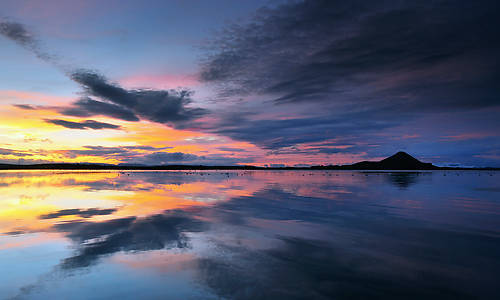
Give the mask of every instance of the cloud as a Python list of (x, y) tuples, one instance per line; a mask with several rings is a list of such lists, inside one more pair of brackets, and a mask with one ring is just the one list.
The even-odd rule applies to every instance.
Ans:
[(5, 148), (0, 148), (0, 156), (13, 156), (16, 158), (1, 158), (0, 163), (5, 164), (24, 164), (47, 163), (52, 161), (50, 161), (36, 158), (34, 157), (45, 156), (50, 152), (45, 150), (39, 149), (35, 149), (21, 150)]
[(58, 108), (59, 112), (64, 115), (80, 117), (102, 116), (106, 116), (122, 120), (129, 121), (138, 121), (140, 120), (132, 111), (117, 105), (105, 102), (94, 100), (88, 97), (84, 97), (74, 102), (71, 107)]
[(186, 138), (184, 140), (185, 142), (197, 144), (210, 144), (221, 143), (225, 141), (219, 137), (215, 136), (209, 136), (203, 135), (205, 136), (201, 136)]
[[(205, 130), (273, 150), (331, 139), (346, 140), (392, 147), (377, 134), (393, 128), (400, 128), (416, 120), (437, 113), (445, 113), (451, 119), (458, 114), (500, 107), (499, 88), (500, 19), (496, 15), (498, 4), (494, 1), (465, 2), (459, 1), (434, 1), (425, 3), (410, 1), (334, 1), (308, 0), (290, 2), (272, 7), (265, 7), (257, 11), (253, 19), (228, 26), (210, 41), (201, 65), (201, 80), (218, 88), (220, 102), (237, 103), (223, 112), (218, 111), (218, 122), (203, 125)], [(371, 149), (361, 146), (346, 150), (352, 153), (363, 153)], [(419, 132), (423, 139), (429, 139), (429, 132)], [(413, 141), (401, 141), (398, 146), (409, 145)], [(340, 151), (325, 148), (324, 152)], [(242, 108), (248, 108), (249, 112), (244, 113)]]
[(141, 165), (163, 165), (176, 164), (199, 165), (216, 165), (220, 166), (235, 165), (242, 163), (252, 163), (254, 158), (250, 157), (241, 158), (237, 157), (229, 157), (221, 155), (210, 155), (202, 156), (179, 152), (155, 152), (153, 153), (137, 156), (124, 161), (124, 164)]
[[(41, 59), (48, 62), (62, 70), (72, 80), (81, 86), (85, 91), (85, 96), (75, 102), (69, 107), (56, 108), (61, 114), (70, 116), (87, 117), (101, 115), (128, 121), (137, 121), (141, 119), (164, 124), (178, 128), (186, 128), (190, 126), (189, 122), (208, 113), (207, 109), (196, 107), (191, 107), (193, 92), (185, 89), (170, 90), (144, 89), (125, 89), (116, 83), (112, 83), (102, 75), (95, 71), (80, 69), (75, 70), (71, 67), (62, 64), (60, 60), (42, 50), (39, 42), (35, 39), (35, 35), (22, 24), (0, 19), (0, 34), (13, 41), (35, 54)], [(32, 109), (32, 106), (24, 105), (15, 105), (22, 109)]]
[(32, 52), (39, 58), (45, 61), (55, 63), (54, 56), (42, 50), (40, 46), (40, 42), (36, 39), (34, 34), (29, 30), (23, 24), (16, 22), (0, 17), (0, 34), (9, 39), (13, 41), (27, 50)]
[[(113, 147), (95, 146), (87, 145), (80, 149), (55, 150), (49, 152), (52, 154), (57, 154), (58, 158), (63, 161), (83, 156), (88, 157), (96, 157), (118, 161), (119, 164), (126, 165), (220, 165), (236, 165), (242, 163), (250, 163), (255, 160), (252, 156), (241, 158), (216, 154), (206, 155), (202, 156), (194, 154), (179, 152), (167, 152), (166, 150), (173, 148), (168, 146), (162, 147), (142, 146), (119, 146)], [(0, 155), (10, 155), (18, 158), (12, 159), (1, 159), (0, 163), (30, 164), (43, 163), (53, 163), (59, 161), (33, 159), (34, 156), (47, 155), (48, 151), (38, 149), (20, 150), (4, 148), (0, 148)]]
[(256, 121), (244, 114), (238, 117), (237, 112), (228, 118), (223, 118), (211, 128), (205, 130), (221, 135), (228, 136), (237, 140), (249, 141), (265, 149), (278, 149), (293, 146), (299, 144), (318, 142), (336, 138), (364, 134), (376, 131), (397, 125), (398, 123), (396, 119), (385, 118), (385, 120), (372, 118), (370, 113), (363, 113), (347, 113), (343, 115), (335, 116), (305, 117), (299, 117), (284, 119), (263, 119)]
[(69, 158), (74, 158), (80, 156), (94, 156), (109, 159), (118, 160), (120, 164), (129, 165), (167, 165), (174, 164), (203, 165), (235, 165), (239, 163), (248, 163), (253, 161), (253, 158), (249, 157), (243, 159), (218, 155), (211, 155), (201, 156), (194, 154), (179, 152), (169, 152), (163, 151), (173, 147), (130, 146), (109, 147), (97, 146), (93, 146), (87, 145), (84, 149), (66, 150), (60, 150), (58, 153)]
[[(252, 143), (276, 155), (307, 154), (323, 155), (327, 158), (332, 154), (349, 152), (361, 155), (373, 155), (378, 146), (377, 155), (387, 155), (394, 151), (413, 147), (419, 152), (431, 151), (463, 160), (490, 149), (480, 145), (466, 146), (461, 154), (450, 153), (458, 151), (440, 145), (440, 139), (433, 136), (434, 129), (440, 127), (442, 121), (431, 124), (433, 128), (418, 132), (421, 141), (428, 141), (425, 148), (410, 140), (386, 141), (381, 134), (407, 126), (405, 134), (413, 134), (413, 124), (437, 113), (443, 114), (443, 119), (459, 119), (458, 114), (488, 110), (493, 113), (499, 107), (500, 53), (500, 19), (496, 17), (497, 1), (435, 1), (422, 3), (413, 1), (370, 1), (306, 0), (286, 2), (259, 9), (251, 20), (230, 25), (209, 41), (199, 74), (203, 83), (215, 86), (219, 93), (217, 109), (207, 110), (194, 103), (192, 90), (130, 89), (121, 86), (97, 71), (62, 67), (59, 61), (46, 54), (35, 35), (21, 24), (0, 18), (0, 33), (59, 68), (85, 91), (79, 99), (66, 107), (51, 108), (66, 116), (89, 118), (100, 116), (135, 122), (142, 120), (164, 124), (175, 128), (204, 132)], [(477, 132), (497, 127), (499, 119), (482, 113), (488, 125), (476, 126)], [(335, 140), (339, 143), (330, 147), (315, 144), (324, 140)], [(463, 121), (460, 125), (466, 131), (475, 125)], [(149, 153), (151, 160), (155, 157), (161, 161), (166, 155)], [(19, 104), (20, 110), (39, 107)], [(354, 146), (347, 149), (335, 148), (346, 143)], [(496, 145), (498, 137), (490, 137), (490, 144)], [(452, 136), (454, 132), (442, 132), (441, 136)], [(203, 156), (189, 162), (205, 161)], [(230, 161), (229, 156), (218, 161)]]
[(36, 42), (31, 34), (25, 28), (22, 24), (5, 20), (0, 21), (0, 33), (6, 37), (18, 43), (23, 46), (27, 46), (32, 47), (36, 44)]
[(65, 209), (57, 211), (52, 213), (46, 214), (39, 216), (40, 219), (53, 219), (58, 218), (64, 216), (79, 216), (85, 218), (89, 218), (93, 216), (100, 215), (109, 215), (115, 212), (118, 209), (106, 209), (90, 208), (88, 209)]
[(23, 142), (28, 143), (33, 143), (31, 142), (40, 143), (53, 143), (53, 141), (51, 139), (47, 138), (37, 138), (29, 136), (26, 136), (23, 141)]
[(100, 122), (92, 120), (86, 120), (82, 122), (73, 122), (64, 120), (56, 119), (46, 119), (45, 122), (65, 127), (71, 129), (78, 129), (82, 130), (91, 129), (97, 130), (102, 129), (118, 129), (122, 128), (120, 126), (108, 123)]
[(33, 106), (28, 104), (13, 104), (13, 106), (19, 108), (19, 109), (28, 110), (36, 110), (36, 107)]
[(4, 148), (0, 148), (0, 155), (5, 155), (22, 156), (30, 156), (33, 154), (28, 152), (27, 151), (10, 149)]
[[(258, 11), (254, 19), (247, 24), (236, 24), (226, 29), (218, 38), (214, 39), (211, 50), (203, 65), (201, 79), (207, 82), (219, 83), (224, 93), (238, 95), (252, 93), (273, 94), (277, 103), (290, 102), (313, 101), (344, 102), (361, 101), (353, 97), (360, 94), (371, 102), (391, 101), (412, 110), (427, 107), (437, 109), (444, 107), (465, 108), (498, 105), (498, 86), (494, 83), (499, 79), (497, 54), (500, 49), (499, 21), (495, 12), (496, 1), (484, 1), (469, 3), (451, 1), (436, 1), (425, 3), (402, 1), (396, 3), (372, 1), (336, 1), (310, 0), (283, 4), (274, 8), (265, 8)], [(463, 76), (455, 76), (451, 71), (462, 72)]]
[(13, 236), (18, 235), (25, 234), (26, 232), (22, 230), (14, 230), (16, 231), (5, 232), (2, 234), (9, 235), (15, 235)]
[(500, 134), (496, 134), (487, 132), (474, 132), (470, 133), (464, 133), (452, 135), (443, 136), (441, 140), (448, 141), (463, 141), (477, 139), (485, 139), (491, 137), (497, 136)]
[[(49, 163), (53, 163), (53, 161), (51, 160), (40, 159), (30, 158), (21, 158), (17, 159), (0, 159), (0, 164), (12, 164), (21, 165), (38, 164)], [(31, 156), (31, 154), (28, 155)]]
[(148, 154), (142, 156), (136, 157), (127, 161), (126, 164), (149, 165), (163, 165), (175, 163), (175, 164), (182, 163), (191, 162), (196, 160), (199, 158), (197, 155), (184, 153), (180, 152), (156, 152)]
[(83, 147), (85, 149), (73, 150), (61, 150), (60, 153), (72, 158), (83, 155), (84, 156), (99, 156), (117, 159), (125, 159), (145, 155), (143, 154), (168, 149), (172, 147), (162, 147), (140, 146), (120, 146), (114, 147), (94, 146), (88, 145)]
[(231, 147), (218, 147), (217, 149), (221, 151), (228, 152), (248, 152), (247, 150), (239, 148)]
[[(104, 76), (93, 71), (80, 69), (71, 73), (70, 78), (84, 88), (86, 96), (77, 101), (70, 108), (61, 108), (60, 113), (67, 115), (86, 117), (100, 115), (116, 118), (128, 121), (138, 121), (142, 119), (154, 122), (166, 124), (178, 128), (189, 127), (189, 122), (206, 114), (208, 111), (202, 108), (193, 108), (189, 106), (192, 102), (192, 92), (187, 90), (168, 90), (136, 89), (128, 90), (123, 88), (117, 84), (109, 82)], [(90, 97), (95, 97), (100, 100), (96, 100)]]

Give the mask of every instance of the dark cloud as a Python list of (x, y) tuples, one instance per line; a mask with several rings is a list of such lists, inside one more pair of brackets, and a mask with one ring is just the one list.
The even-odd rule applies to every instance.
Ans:
[(72, 107), (63, 108), (59, 108), (59, 111), (64, 115), (82, 117), (89, 117), (98, 115), (105, 116), (127, 121), (139, 121), (139, 118), (132, 111), (121, 106), (105, 102), (95, 100), (85, 97), (80, 99), (73, 103)]
[(124, 164), (143, 165), (163, 165), (176, 164), (199, 165), (216, 165), (220, 166), (235, 165), (243, 163), (249, 163), (253, 162), (253, 157), (238, 158), (221, 155), (211, 155), (203, 156), (179, 152), (155, 152), (152, 153), (134, 157), (124, 161)]
[(194, 154), (190, 154), (179, 152), (155, 152), (153, 153), (147, 154), (127, 161), (128, 164), (149, 165), (162, 165), (184, 163), (188, 163), (196, 160), (200, 157)]
[(30, 156), (33, 154), (25, 151), (4, 148), (0, 148), (0, 155), (5, 155), (22, 156)]
[[(289, 3), (273, 8), (265, 8), (258, 11), (252, 22), (227, 28), (218, 39), (214, 40), (211, 54), (204, 64), (201, 78), (208, 82), (221, 83), (228, 94), (260, 93), (275, 94), (277, 102), (317, 101), (342, 102), (356, 101), (379, 102), (388, 100), (415, 110), (418, 106), (447, 107), (481, 107), (498, 104), (498, 55), (500, 48), (500, 23), (495, 12), (498, 7), (497, 1), (464, 2), (460, 1), (437, 1), (422, 3), (403, 1), (395, 3), (380, 1), (338, 1), (310, 0)], [(463, 72), (461, 77), (449, 72)], [(366, 99), (355, 99), (359, 95)]]
[(33, 106), (28, 104), (16, 104), (12, 105), (20, 109), (29, 110), (36, 110), (36, 107)]
[(53, 163), (53, 161), (49, 160), (36, 159), (32, 158), (20, 158), (18, 159), (0, 159), (0, 163), (3, 164), (10, 164), (23, 165), (36, 164), (49, 163)]
[[(0, 34), (22, 46), (44, 60), (63, 70), (71, 80), (82, 86), (86, 95), (68, 107), (55, 108), (62, 114), (71, 116), (86, 117), (101, 115), (128, 121), (138, 121), (142, 119), (181, 128), (191, 127), (189, 122), (208, 113), (206, 109), (190, 106), (193, 92), (188, 90), (172, 90), (137, 89), (127, 90), (117, 84), (113, 83), (97, 72), (83, 69), (74, 70), (70, 67), (64, 65), (56, 58), (41, 49), (40, 44), (35, 38), (33, 33), (22, 24), (0, 19)], [(19, 108), (26, 109), (32, 109), (25, 105), (15, 105)]]
[[(219, 115), (220, 121), (206, 130), (273, 150), (331, 139), (350, 139), (356, 135), (357, 141), (384, 146), (387, 142), (374, 135), (435, 113), (446, 113), (451, 120), (455, 113), (476, 111), (500, 106), (499, 87), (500, 20), (497, 16), (498, 1), (433, 1), (424, 3), (411, 1), (341, 1), (309, 0), (305, 1), (291, 1), (284, 4), (260, 9), (249, 22), (230, 25), (208, 44), (202, 65), (201, 80), (217, 87), (223, 100), (230, 102), (237, 98), (251, 96), (236, 105), (229, 115)], [(273, 101), (249, 105), (251, 113), (242, 113), (241, 104), (254, 102), (256, 97)], [(349, 153), (366, 153), (370, 149), (362, 146), (349, 149)], [(316, 153), (339, 153), (333, 147)], [(282, 116), (288, 114), (286, 118), (274, 118), (273, 112)], [(409, 141), (400, 142), (404, 147)]]
[(1, 34), (10, 39), (24, 46), (30, 46), (30, 47), (36, 43), (31, 33), (28, 32), (22, 24), (5, 20), (0, 21), (0, 34)]
[(95, 156), (118, 160), (125, 165), (161, 165), (178, 164), (201, 165), (235, 165), (239, 163), (252, 162), (254, 159), (249, 157), (241, 159), (219, 155), (212, 155), (202, 156), (180, 152), (166, 152), (161, 150), (169, 149), (173, 147), (130, 146), (112, 147), (94, 146), (84, 146), (85, 149), (71, 150), (62, 150), (58, 152), (70, 158), (74, 158), (78, 156)]
[(0, 148), (0, 155), (5, 156), (13, 156), (16, 158), (4, 158), (0, 159), (0, 163), (9, 164), (20, 164), (20, 165), (24, 164), (47, 163), (51, 161), (36, 159), (33, 157), (37, 156), (43, 156), (48, 155), (49, 151), (38, 149), (21, 150), (5, 148)]
[(18, 235), (25, 234), (26, 232), (22, 230), (14, 230), (16, 231), (5, 232), (2, 234), (9, 235), (15, 235), (13, 236)]
[(198, 156), (179, 152), (162, 152), (161, 150), (167, 149), (172, 147), (161, 147), (159, 148), (147, 146), (130, 146), (114, 147), (92, 146), (85, 146), (86, 149), (78, 150), (65, 150), (61, 152), (69, 157), (86, 156), (96, 156), (110, 158), (122, 161), (122, 163), (144, 165), (153, 165), (166, 164), (174, 162), (177, 163), (185, 161), (191, 161), (198, 158)]
[[(78, 70), (70, 74), (70, 78), (83, 87), (87, 96), (75, 102), (71, 107), (61, 109), (61, 113), (68, 115), (86, 117), (96, 115), (102, 115), (129, 121), (139, 121), (139, 118), (154, 122), (161, 123), (180, 128), (189, 127), (189, 122), (206, 114), (208, 111), (201, 108), (193, 108), (189, 106), (192, 102), (192, 92), (187, 90), (155, 90), (149, 89), (127, 90), (115, 83), (110, 82), (103, 76), (93, 71), (85, 70)], [(96, 96), (99, 100), (91, 99)]]
[(39, 216), (40, 219), (53, 219), (58, 218), (64, 216), (79, 216), (85, 218), (89, 218), (93, 216), (100, 215), (109, 215), (115, 212), (118, 209), (106, 209), (90, 208), (88, 209), (66, 209), (57, 211), (52, 213), (46, 214)]
[(120, 129), (120, 126), (108, 123), (100, 122), (92, 120), (87, 120), (80, 122), (75, 122), (58, 119), (46, 119), (45, 122), (65, 127), (71, 129), (78, 129), (82, 130), (91, 129), (97, 130), (102, 129)]
[(172, 147), (162, 147), (140, 146), (123, 146), (113, 147), (95, 146), (87, 145), (87, 146), (82, 147), (86, 149), (74, 150), (65, 150), (59, 151), (63, 154), (69, 157), (73, 158), (81, 155), (88, 156), (100, 156), (117, 159), (128, 159), (142, 156), (149, 153), (164, 150)]
[(278, 149), (299, 144), (318, 142), (330, 139), (368, 133), (397, 125), (397, 120), (388, 118), (384, 120), (371, 118), (369, 113), (363, 113), (348, 113), (338, 116), (301, 117), (282, 119), (267, 119), (255, 121), (245, 115), (236, 117), (236, 114), (229, 118), (224, 118), (212, 128), (206, 130), (222, 135), (227, 136), (237, 140), (249, 141), (265, 149)]
[(77, 150), (66, 150), (60, 151), (65, 155), (72, 158), (82, 155), (83, 156), (102, 156), (107, 157), (111, 156), (115, 157), (118, 156), (128, 156), (136, 154), (134, 151), (130, 151), (122, 147), (113, 147), (91, 146), (84, 146), (85, 149)]
[[(141, 145), (139, 146), (125, 146), (121, 147), (121, 148), (129, 150), (137, 150), (154, 151), (168, 149), (174, 148), (169, 146), (164, 147), (160, 147), (146, 146)], [(86, 146), (89, 148), (97, 148), (101, 146), (99, 146)]]
[(247, 152), (247, 150), (239, 148), (231, 147), (218, 147), (217, 149), (221, 151), (230, 152)]
[(16, 22), (0, 17), (0, 34), (16, 43), (29, 51), (33, 52), (37, 57), (45, 61), (54, 62), (54, 57), (48, 53), (42, 50), (40, 46), (40, 42), (37, 40), (32, 32), (26, 28), (26, 26), (20, 23)]
[[(140, 146), (121, 146), (113, 147), (95, 146), (87, 145), (80, 149), (59, 150), (51, 152), (66, 158), (75, 158), (81, 156), (97, 157), (116, 160), (125, 165), (175, 165), (179, 164), (190, 165), (236, 165), (240, 163), (249, 163), (253, 162), (254, 157), (239, 158), (215, 154), (203, 156), (188, 153), (178, 152), (166, 152), (165, 150), (173, 148), (168, 146), (164, 147)], [(19, 158), (13, 159), (1, 159), (0, 163), (32, 164), (41, 163), (53, 163), (54, 161), (31, 159), (31, 157), (39, 155), (47, 155), (48, 151), (35, 149), (25, 150), (19, 150), (4, 148), (0, 148), (0, 155), (11, 155)]]
[[(250, 21), (230, 25), (208, 43), (200, 74), (201, 80), (217, 87), (220, 92), (219, 100), (239, 101), (234, 107), (221, 106), (210, 112), (193, 104), (191, 90), (171, 90), (126, 89), (95, 71), (70, 68), (62, 68), (68, 77), (84, 89), (83, 96), (68, 107), (54, 108), (63, 115), (83, 117), (104, 116), (129, 121), (145, 120), (169, 125), (179, 129), (189, 129), (216, 134), (251, 143), (279, 154), (331, 154), (345, 152), (370, 155), (385, 155), (411, 147), (419, 152), (434, 151), (450, 158), (451, 147), (440, 146), (429, 132), (421, 132), (422, 139), (427, 139), (426, 147), (412, 146), (411, 141), (386, 141), (379, 133), (408, 125), (411, 121), (438, 113), (446, 114), (446, 118), (453, 119), (458, 113), (497, 109), (499, 105), (500, 54), (500, 19), (496, 17), (499, 6), (496, 1), (428, 1), (424, 3), (412, 1), (369, 1), (308, 0), (289, 2), (259, 9)], [(0, 33), (58, 67), (57, 61), (50, 60), (33, 34), (21, 24), (0, 19)], [(452, 159), (464, 160), (491, 151), (494, 146), (479, 146), (475, 144)], [(329, 139), (348, 141), (353, 146), (344, 150), (337, 147), (305, 146)], [(478, 126), (477, 131), (498, 127), (498, 117), (481, 117), (491, 121), (489, 125)], [(476, 123), (463, 121), (461, 129), (471, 128)], [(498, 165), (498, 158), (491, 155), (489, 162)], [(150, 155), (162, 162), (165, 154)], [(497, 144), (498, 137), (491, 137), (488, 144)], [(210, 123), (200, 118), (210, 113)], [(17, 108), (32, 109), (22, 104)]]

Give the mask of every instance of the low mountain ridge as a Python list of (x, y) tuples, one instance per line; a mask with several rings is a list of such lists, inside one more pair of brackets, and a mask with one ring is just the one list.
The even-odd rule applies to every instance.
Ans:
[(440, 169), (431, 163), (424, 163), (405, 152), (401, 151), (389, 157), (377, 162), (369, 161), (364, 161), (349, 165), (356, 169), (379, 170), (427, 170)]

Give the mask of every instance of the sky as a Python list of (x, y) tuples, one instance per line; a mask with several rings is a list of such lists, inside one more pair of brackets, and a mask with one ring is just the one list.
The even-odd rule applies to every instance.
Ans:
[(443, 166), (500, 166), (500, 30), (499, 5), (497, 1), (225, 1), (21, 1), (2, 0), (0, 8), (0, 163), (90, 162), (96, 163), (160, 165), (165, 164), (291, 166), (342, 164), (383, 158), (404, 150), (423, 161)]

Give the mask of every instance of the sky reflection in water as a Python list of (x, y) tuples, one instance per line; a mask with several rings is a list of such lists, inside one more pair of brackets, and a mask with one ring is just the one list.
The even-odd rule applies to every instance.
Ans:
[(431, 296), (450, 299), (499, 297), (495, 286), (500, 266), (500, 174), (493, 172), (427, 172), (409, 173), (285, 171), (177, 172), (37, 172), (0, 172), (0, 295), (7, 299), (110, 299), (164, 298), (203, 299), (233, 298), (237, 299), (364, 298), (420, 299)]

